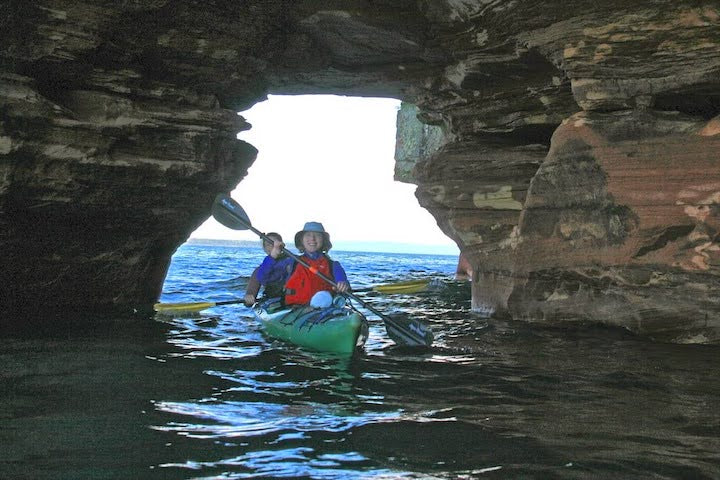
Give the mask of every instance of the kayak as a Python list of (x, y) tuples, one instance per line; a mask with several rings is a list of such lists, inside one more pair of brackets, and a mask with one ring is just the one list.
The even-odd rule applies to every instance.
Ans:
[(402, 281), (373, 287), (371, 291), (388, 294), (408, 294), (419, 293), (429, 291), (438, 291), (444, 289), (444, 283), (438, 279), (417, 279), (413, 280)]
[(314, 308), (308, 305), (297, 305), (285, 306), (281, 304), (280, 299), (275, 298), (263, 301), (255, 306), (254, 313), (261, 323), (265, 332), (268, 336), (289, 342), (299, 346), (319, 351), (350, 354), (357, 348), (363, 346), (368, 337), (368, 324), (366, 319), (361, 313), (347, 305), (337, 305), (333, 304), (325, 308)]
[(427, 290), (430, 280), (426, 279), (420, 279), (418, 280), (412, 280), (390, 283), (392, 284), (374, 286), (372, 290), (376, 292), (390, 294), (403, 294), (418, 293)]

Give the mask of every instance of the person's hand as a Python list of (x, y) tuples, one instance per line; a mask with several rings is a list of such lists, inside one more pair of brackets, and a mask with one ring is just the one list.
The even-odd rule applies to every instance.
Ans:
[(280, 255), (285, 245), (282, 241), (275, 240), (273, 244), (273, 246), (270, 252), (270, 256), (275, 259), (277, 259)]
[(337, 282), (335, 289), (338, 292), (342, 293), (346, 292), (350, 290), (350, 286), (348, 282), (344, 281)]
[(244, 304), (249, 307), (255, 304), (256, 300), (256, 298), (254, 295), (250, 294), (245, 294), (244, 299)]

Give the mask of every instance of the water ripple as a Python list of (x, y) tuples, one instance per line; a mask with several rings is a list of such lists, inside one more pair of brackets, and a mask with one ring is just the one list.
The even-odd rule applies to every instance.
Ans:
[[(450, 281), (456, 258), (365, 254), (337, 252), (356, 288), (431, 276), (441, 279), (448, 288), (426, 294), (406, 295), (358, 294), (383, 313), (399, 312), (430, 324), (436, 334), (433, 348), (421, 352), (396, 347), (388, 337), (382, 320), (370, 314), (370, 336), (364, 352), (351, 358), (314, 353), (264, 337), (250, 311), (241, 305), (214, 308), (199, 316), (164, 320), (170, 352), (153, 356), (179, 368), (196, 368), (194, 395), (169, 397), (153, 402), (157, 420), (151, 430), (164, 436), (169, 446), (184, 445), (188, 452), (158, 463), (166, 472), (193, 471), (201, 478), (391, 478), (395, 479), (520, 478), (717, 478), (720, 474), (720, 441), (716, 435), (720, 408), (720, 387), (705, 374), (715, 361), (712, 351), (651, 345), (619, 331), (604, 329), (552, 329), (501, 318), (483, 318), (471, 313), (469, 284)], [(177, 267), (178, 279), (169, 279), (163, 295), (211, 300), (238, 298), (247, 278), (237, 274), (253, 271), (255, 257), (245, 262), (237, 250), (204, 254), (219, 264), (204, 272)]]
[(156, 407), (159, 411), (187, 416), (204, 420), (211, 420), (216, 423), (180, 423), (172, 422), (164, 426), (154, 427), (159, 430), (176, 432), (181, 435), (192, 436), (199, 438), (230, 438), (285, 433), (306, 433), (315, 431), (340, 432), (362, 425), (372, 423), (384, 423), (403, 420), (411, 417), (417, 419), (417, 415), (406, 416), (401, 412), (370, 412), (360, 415), (354, 415), (340, 406), (309, 403), (301, 403), (286, 405), (258, 402), (226, 402), (206, 401), (197, 403), (185, 402), (157, 402)]

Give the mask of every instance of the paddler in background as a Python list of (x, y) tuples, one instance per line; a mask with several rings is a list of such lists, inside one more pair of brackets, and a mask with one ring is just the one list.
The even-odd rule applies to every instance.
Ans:
[[(335, 290), (340, 293), (350, 291), (350, 287), (345, 270), (340, 263), (331, 259), (326, 253), (332, 248), (330, 237), (320, 222), (306, 222), (304, 228), (295, 234), (295, 245), (302, 254), (301, 259), (311, 266), (312, 270), (296, 262), (290, 257), (284, 259), (280, 258), (284, 244), (276, 239), (267, 257), (257, 269), (257, 277), (262, 285), (270, 279), (270, 272), (277, 271), (289, 272), (285, 285), (285, 294), (284, 301), (285, 305), (300, 304), (307, 304), (320, 308), (329, 306), (333, 301), (331, 293)], [(320, 272), (337, 282), (335, 288), (313, 272), (313, 270)]]
[[(263, 284), (259, 281), (257, 276), (259, 265), (253, 272), (249, 280), (244, 297), (244, 302), (247, 307), (251, 306), (256, 302), (261, 286), (264, 285), (264, 296), (270, 298), (282, 297), (285, 282), (289, 273), (280, 269), (271, 269), (267, 275), (268, 281)], [(273, 243), (263, 239), (263, 249), (268, 256), (273, 247)], [(282, 237), (279, 233), (271, 232), (265, 235), (273, 240), (282, 242)], [(285, 254), (281, 253), (279, 259), (286, 258)]]

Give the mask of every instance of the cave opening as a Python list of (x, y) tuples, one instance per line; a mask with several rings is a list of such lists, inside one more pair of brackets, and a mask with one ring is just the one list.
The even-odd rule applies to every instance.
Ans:
[[(432, 215), (420, 206), (414, 194), (416, 186), (394, 181), (396, 124), (400, 101), (386, 98), (345, 97), (329, 95), (272, 96), (240, 114), (253, 126), (250, 130), (239, 133), (238, 138), (255, 146), (259, 153), (247, 175), (230, 195), (243, 206), (255, 227), (262, 231), (277, 231), (290, 240), (306, 221), (321, 221), (331, 233), (335, 250), (342, 250), (457, 254), (458, 250), (454, 242), (443, 234)], [(205, 240), (258, 241), (251, 231), (235, 231), (222, 226), (211, 217), (191, 235), (189, 242), (199, 242)]]

